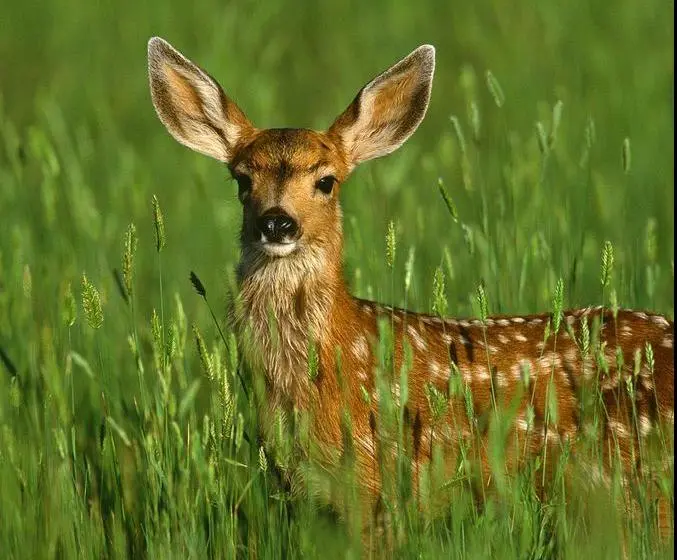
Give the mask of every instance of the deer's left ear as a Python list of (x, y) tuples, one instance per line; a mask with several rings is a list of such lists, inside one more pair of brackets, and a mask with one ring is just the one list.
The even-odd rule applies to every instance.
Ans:
[(411, 136), (425, 116), (430, 96), (435, 63), (435, 48), (430, 45), (422, 45), (407, 56), (363, 87), (348, 108), (339, 116), (329, 129), (328, 133), (338, 138), (346, 151), (351, 167), (365, 161), (391, 153), (401, 145)]

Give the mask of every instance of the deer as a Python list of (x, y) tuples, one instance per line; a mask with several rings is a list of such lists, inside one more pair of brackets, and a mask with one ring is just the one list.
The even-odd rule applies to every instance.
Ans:
[[(160, 38), (154, 36), (147, 45), (151, 99), (159, 119), (178, 142), (226, 165), (237, 186), (242, 218), (237, 276), (239, 302), (230, 317), (245, 363), (265, 382), (266, 400), (259, 414), (271, 420), (279, 409), (309, 412), (312, 436), (328, 469), (335, 467), (345, 446), (342, 412), (349, 411), (355, 462), (363, 503), (376, 509), (385, 478), (378, 461), (386, 461), (395, 443), (379, 439), (378, 342), (384, 323), (391, 332), (393, 372), (409, 364), (404, 415), (414, 478), (431, 460), (433, 445), (442, 447), (450, 472), (456, 467), (462, 442), (475, 446), (479, 459), (478, 494), (491, 486), (492, 473), (487, 455), (487, 428), (477, 428), (477, 418), (486, 417), (494, 409), (515, 403), (510, 433), (520, 441), (525, 455), (507, 453), (506, 469), (517, 469), (525, 457), (545, 452), (554, 457), (566, 446), (575, 452), (587, 428), (580, 404), (585, 387), (596, 390), (604, 410), (595, 434), (605, 452), (602, 467), (588, 470), (592, 483), (608, 484), (614, 455), (628, 473), (638, 467), (641, 443), (662, 429), (674, 434), (674, 322), (669, 317), (644, 311), (591, 307), (530, 315), (451, 318), (412, 312), (353, 297), (344, 282), (341, 188), (357, 165), (394, 152), (415, 132), (427, 112), (435, 67), (435, 47), (424, 44), (367, 83), (327, 130), (255, 127), (214, 78)], [(432, 390), (447, 402), (440, 422), (427, 403)], [(660, 523), (667, 527), (673, 515), (670, 502), (659, 508)], [(556, 399), (557, 422), (548, 422), (548, 399)], [(391, 395), (396, 402), (404, 391), (395, 374)], [(451, 377), (459, 381), (463, 391), (449, 391)], [(664, 448), (663, 461), (670, 462), (673, 449)], [(309, 376), (309, 360), (316, 364), (316, 374)], [(470, 395), (470, 414), (463, 398)]]

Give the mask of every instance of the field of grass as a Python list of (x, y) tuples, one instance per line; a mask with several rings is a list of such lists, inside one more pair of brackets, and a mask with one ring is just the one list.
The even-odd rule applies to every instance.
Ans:
[[(475, 293), (483, 282), (491, 314), (551, 311), (556, 282), (564, 280), (564, 307), (619, 304), (674, 315), (673, 4), (651, 0), (540, 2), (497, 1), (397, 3), (355, 0), (287, 3), (281, 0), (222, 2), (110, 2), (7, 0), (0, 9), (0, 558), (201, 558), (360, 557), (360, 542), (336, 514), (278, 484), (276, 467), (255, 442), (256, 419), (235, 377), (239, 357), (229, 331), (221, 338), (207, 306), (190, 284), (189, 271), (197, 272), (221, 326), (238, 256), (239, 203), (225, 167), (178, 145), (165, 131), (151, 108), (146, 69), (146, 41), (160, 34), (216, 77), (257, 126), (327, 127), (366, 81), (423, 42), (437, 46), (437, 68), (429, 114), (416, 134), (397, 154), (360, 167), (343, 187), (346, 280), (353, 294), (422, 311), (445, 305), (448, 315), (476, 316)], [(649, 522), (617, 520), (602, 496), (556, 493), (543, 504), (517, 486), (479, 511), (462, 492), (439, 520), (404, 516), (398, 526), (404, 537), (395, 550), (402, 557), (433, 558), (619, 557), (621, 524), (629, 532), (632, 557), (672, 557), (672, 539), (661, 549)], [(601, 287), (600, 264), (605, 240), (613, 246), (614, 264), (608, 287)], [(386, 233), (393, 222), (397, 250), (392, 271), (386, 260)], [(157, 251), (157, 207), (163, 215), (164, 246)], [(669, 494), (675, 476), (665, 472)]]

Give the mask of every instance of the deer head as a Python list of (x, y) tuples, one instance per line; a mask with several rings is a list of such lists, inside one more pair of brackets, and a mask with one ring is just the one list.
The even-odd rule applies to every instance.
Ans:
[(254, 126), (214, 79), (160, 38), (151, 38), (148, 48), (150, 82), (153, 104), (160, 119), (175, 139), (192, 149), (226, 163), (238, 186), (238, 196), (243, 208), (241, 238), (244, 260), (259, 266), (275, 259), (299, 259), (320, 253), (333, 255), (332, 261), (340, 260), (342, 238), (339, 196), (341, 185), (357, 164), (391, 153), (414, 133), (424, 116), (429, 102), (434, 68), (434, 47), (423, 45), (365, 85), (347, 108), (326, 131), (287, 128), (261, 129)]

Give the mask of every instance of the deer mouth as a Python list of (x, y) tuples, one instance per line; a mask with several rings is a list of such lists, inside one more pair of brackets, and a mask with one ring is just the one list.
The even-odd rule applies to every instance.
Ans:
[(295, 241), (278, 242), (262, 241), (259, 244), (260, 249), (265, 253), (270, 256), (279, 258), (288, 256), (296, 251), (298, 243)]

